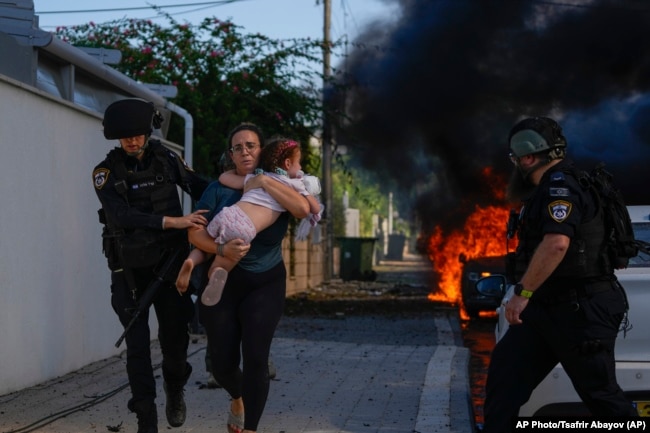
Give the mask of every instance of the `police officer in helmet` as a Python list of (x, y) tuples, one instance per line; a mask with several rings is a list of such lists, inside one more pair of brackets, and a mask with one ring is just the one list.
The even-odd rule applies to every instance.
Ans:
[(606, 239), (602, 213), (592, 192), (579, 181), (581, 173), (566, 156), (567, 142), (558, 123), (548, 117), (532, 117), (518, 122), (511, 130), (509, 136), (510, 159), (514, 165), (512, 177), (508, 186), (508, 198), (523, 204), (519, 213), (517, 250), (508, 260), (508, 272), (514, 294), (508, 299), (504, 298), (505, 316), (511, 326), (492, 351), (486, 386), (484, 433), (513, 431), (512, 419), (518, 415), (520, 407), (527, 402), (533, 390), (559, 361), (570, 378), (578, 394), (592, 414), (598, 416), (636, 416), (636, 411), (619, 386), (615, 376), (614, 346), (618, 331), (628, 307), (624, 291), (615, 276), (613, 268), (604, 260)]
[[(185, 422), (186, 412), (183, 390), (192, 370), (186, 358), (189, 341), (188, 325), (194, 312), (193, 304), (188, 292), (181, 296), (174, 287), (177, 272), (189, 249), (186, 229), (203, 226), (208, 223), (200, 210), (184, 216), (178, 193), (177, 185), (195, 199), (199, 199), (208, 182), (195, 174), (178, 155), (150, 136), (154, 128), (159, 128), (163, 118), (151, 103), (140, 99), (124, 99), (109, 105), (104, 114), (104, 138), (111, 140), (118, 139), (120, 145), (109, 152), (104, 160), (96, 166), (92, 174), (95, 191), (101, 203), (100, 220), (104, 225), (103, 246), (111, 273), (111, 304), (123, 326), (127, 327), (133, 318), (143, 294), (158, 281), (152, 303), (156, 314), (159, 326), (158, 336), (163, 356), (162, 366), (163, 386), (166, 396), (166, 414), (169, 424), (174, 427), (180, 426)], [(132, 396), (128, 403), (128, 408), (138, 416), (138, 433), (157, 433), (156, 387), (150, 352), (149, 310), (148, 306), (137, 318), (125, 334), (127, 363), (126, 368)]]

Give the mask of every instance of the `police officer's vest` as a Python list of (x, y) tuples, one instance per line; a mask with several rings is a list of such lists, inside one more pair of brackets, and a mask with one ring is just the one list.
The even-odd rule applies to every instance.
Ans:
[[(169, 150), (157, 141), (149, 141), (149, 150), (154, 156), (151, 164), (146, 170), (135, 172), (127, 170), (125, 154), (121, 149), (114, 149), (106, 155), (113, 169), (115, 188), (125, 199), (130, 207), (136, 208), (145, 212), (163, 216), (182, 216), (183, 212), (180, 202), (174, 175), (171, 170), (169, 162)], [(186, 230), (162, 230), (134, 229), (126, 230), (118, 226), (112, 221), (108, 220), (107, 225), (111, 233), (124, 233), (117, 237), (119, 243), (120, 259), (123, 267), (130, 267), (151, 266), (157, 264), (164, 249), (171, 248), (187, 247), (188, 243)], [(185, 170), (179, 170), (182, 176)]]
[[(588, 221), (583, 222), (577, 227), (566, 254), (562, 261), (547, 280), (549, 283), (558, 278), (584, 279), (601, 277), (609, 274), (613, 271), (608, 265), (609, 261), (605, 259), (606, 255), (605, 246), (605, 229), (604, 216), (600, 207), (595, 216)], [(527, 207), (524, 211), (520, 222), (519, 235), (519, 244), (515, 258), (515, 276), (516, 282), (520, 279), (529, 264), (535, 250), (542, 241), (542, 222), (538, 216), (545, 210), (536, 208), (541, 204), (533, 198), (529, 202), (534, 208)], [(564, 172), (575, 177), (574, 171)]]
[(127, 170), (125, 163), (125, 153), (120, 149), (113, 149), (107, 156), (113, 167), (115, 180), (115, 186), (119, 193), (126, 197), (129, 206), (158, 215), (182, 216), (182, 210), (178, 196), (177, 186), (169, 166), (169, 151), (156, 141), (149, 143), (150, 150), (154, 156), (152, 163), (146, 170), (134, 172)]

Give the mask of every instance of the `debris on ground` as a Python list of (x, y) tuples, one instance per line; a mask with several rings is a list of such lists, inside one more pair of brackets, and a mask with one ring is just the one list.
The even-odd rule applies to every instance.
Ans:
[(375, 267), (378, 276), (375, 281), (344, 281), (340, 279), (333, 279), (326, 283), (291, 296), (287, 297), (285, 305), (285, 315), (373, 314), (397, 314), (407, 312), (419, 312), (432, 311), (442, 305), (427, 298), (435, 286), (435, 280), (432, 266), (425, 262), (415, 264), (413, 268), (405, 270), (402, 263), (400, 268), (396, 268), (389, 265), (380, 265)]

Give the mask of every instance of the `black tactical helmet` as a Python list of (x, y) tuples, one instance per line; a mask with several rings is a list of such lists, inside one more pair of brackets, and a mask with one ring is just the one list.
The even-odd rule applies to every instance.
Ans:
[(509, 146), (512, 153), (515, 157), (520, 157), (532, 154), (556, 150), (554, 157), (563, 157), (567, 143), (561, 128), (557, 122), (547, 117), (534, 117), (532, 118), (527, 118), (517, 123), (511, 130), (509, 136)]
[(160, 128), (163, 118), (159, 111), (155, 109), (154, 104), (142, 99), (132, 98), (117, 101), (109, 105), (105, 111), (103, 123), (105, 138), (110, 140), (151, 134), (154, 128)]

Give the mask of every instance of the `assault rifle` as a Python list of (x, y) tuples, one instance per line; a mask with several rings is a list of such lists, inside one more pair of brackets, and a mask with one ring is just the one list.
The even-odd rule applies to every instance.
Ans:
[[(156, 266), (154, 269), (155, 279), (151, 282), (138, 301), (138, 307), (129, 323), (125, 328), (122, 334), (115, 344), (115, 347), (119, 347), (126, 336), (130, 329), (143, 312), (147, 311), (152, 304), (155, 297), (163, 286), (170, 281), (174, 281), (180, 269), (178, 265), (180, 262), (180, 255), (187, 252), (182, 248), (177, 248), (167, 253), (167, 257), (162, 266)], [(123, 272), (130, 272), (126, 268)]]
[(519, 223), (519, 213), (515, 209), (511, 209), (509, 215), (506, 228), (506, 236), (508, 240), (513, 239), (517, 231)]

